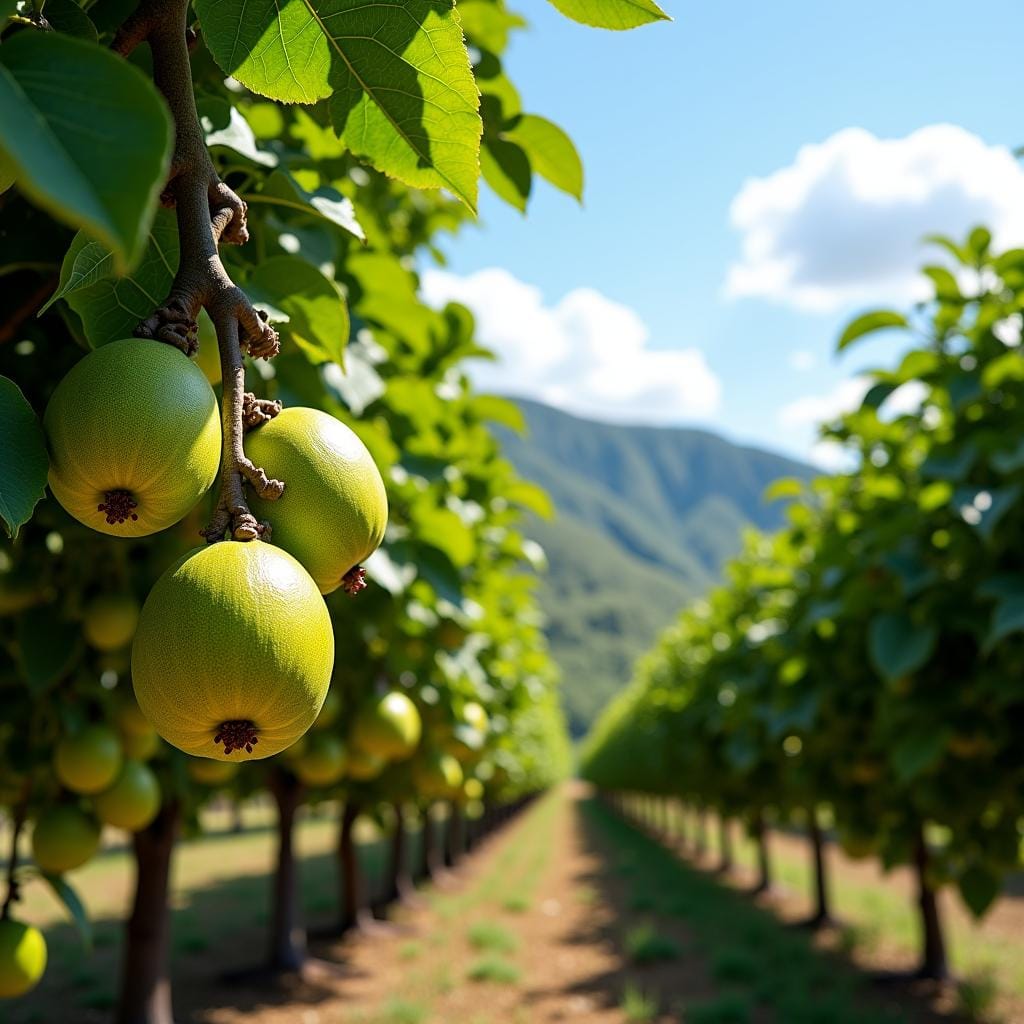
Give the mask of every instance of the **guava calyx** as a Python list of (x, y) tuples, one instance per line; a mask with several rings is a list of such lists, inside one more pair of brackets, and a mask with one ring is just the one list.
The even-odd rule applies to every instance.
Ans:
[(254, 723), (250, 720), (231, 720), (221, 723), (214, 738), (214, 744), (224, 743), (225, 754), (229, 754), (236, 750), (244, 750), (248, 753), (252, 753), (252, 747), (258, 743), (258, 735)]
[(348, 571), (343, 578), (341, 586), (344, 591), (353, 597), (357, 596), (361, 591), (367, 588), (366, 571), (363, 567), (357, 565)]
[(105, 492), (104, 501), (97, 506), (97, 511), (105, 513), (106, 522), (111, 525), (118, 525), (128, 521), (138, 521), (138, 516), (134, 510), (139, 506), (132, 492), (121, 489), (115, 489)]

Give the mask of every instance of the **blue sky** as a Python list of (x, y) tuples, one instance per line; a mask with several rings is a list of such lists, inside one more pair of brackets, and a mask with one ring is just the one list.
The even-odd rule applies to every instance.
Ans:
[[(506, 354), (506, 368), (481, 381), (494, 389), (527, 391), (587, 414), (622, 420), (703, 424), (735, 438), (807, 456), (811, 450), (814, 416), (856, 395), (856, 385), (842, 382), (892, 352), (892, 343), (873, 343), (838, 361), (831, 355), (838, 328), (853, 310), (888, 301), (908, 302), (914, 292), (909, 272), (926, 253), (915, 242), (927, 230), (959, 230), (980, 217), (994, 223), (1002, 240), (1024, 241), (1024, 177), (1004, 149), (1024, 142), (1024, 117), (1014, 117), (1024, 11), (1018, 3), (878, 2), (836, 5), (794, 0), (768, 5), (726, 5), (665, 0), (674, 21), (622, 33), (602, 32), (567, 21), (542, 0), (519, 0), (532, 27), (514, 38), (506, 62), (528, 110), (553, 118), (573, 136), (584, 158), (588, 180), (583, 208), (541, 182), (525, 218), (484, 191), (480, 224), (446, 245), (451, 265), (427, 290), (476, 305), (484, 338)], [(544, 354), (565, 349), (557, 367)], [(590, 354), (577, 360), (571, 352), (582, 344)], [(616, 378), (626, 381), (626, 394), (613, 390)]]

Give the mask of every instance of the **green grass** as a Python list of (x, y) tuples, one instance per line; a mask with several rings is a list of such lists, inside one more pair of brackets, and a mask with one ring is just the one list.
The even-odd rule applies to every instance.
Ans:
[(521, 971), (514, 963), (498, 955), (490, 955), (476, 960), (469, 967), (466, 975), (469, 980), (475, 982), (488, 982), (502, 984), (517, 984), (521, 977)]
[(630, 930), (624, 938), (624, 947), (627, 955), (634, 964), (641, 965), (673, 960), (679, 956), (680, 950), (678, 943), (670, 937), (659, 933), (649, 924), (642, 924)]
[(377, 1024), (421, 1024), (428, 1016), (428, 1009), (421, 1004), (398, 998), (393, 998), (384, 1006), (376, 1018)]
[(658, 1003), (652, 998), (645, 994), (638, 988), (632, 985), (627, 985), (625, 989), (620, 1003), (620, 1007), (627, 1021), (633, 1024), (648, 1024), (654, 1020), (659, 1010)]
[(409, 961), (417, 959), (422, 951), (421, 943), (415, 941), (409, 941), (402, 944), (398, 950), (398, 955), (401, 960), (405, 961)]
[[(693, 947), (686, 952), (704, 966), (720, 992), (715, 997), (682, 1005), (679, 1020), (685, 1024), (746, 1024), (753, 1019), (754, 1006), (763, 1007), (767, 1019), (787, 1024), (907, 1024), (901, 1014), (890, 1015), (873, 1001), (861, 976), (853, 968), (816, 949), (807, 933), (787, 928), (743, 894), (686, 865), (673, 854), (593, 800), (582, 805), (586, 819), (610, 865), (609, 876), (621, 875), (624, 866), (643, 883), (643, 892), (657, 892), (674, 919), (691, 930)], [(666, 939), (648, 923), (627, 933), (624, 950), (633, 962), (668, 958)], [(675, 957), (681, 954), (676, 941), (669, 937)]]
[(523, 895), (513, 895), (506, 898), (501, 904), (503, 909), (512, 913), (523, 913), (529, 910), (531, 905), (530, 899)]
[(467, 933), (468, 942), (478, 951), (487, 951), (499, 953), (512, 953), (518, 946), (518, 939), (511, 931), (499, 924), (485, 920), (477, 922), (470, 927)]

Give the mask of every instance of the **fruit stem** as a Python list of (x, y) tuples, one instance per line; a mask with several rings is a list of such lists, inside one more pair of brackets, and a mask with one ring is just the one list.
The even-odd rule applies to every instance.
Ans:
[(227, 532), (236, 540), (251, 540), (266, 535), (267, 528), (251, 515), (244, 496), (243, 481), (247, 479), (261, 497), (273, 501), (283, 492), (283, 483), (270, 479), (245, 456), (242, 441), (244, 430), (244, 350), (255, 358), (272, 358), (279, 350), (278, 334), (229, 277), (219, 256), (219, 243), (241, 244), (247, 241), (246, 204), (216, 175), (196, 109), (189, 53), (195, 35), (187, 25), (189, 0), (144, 0), (117, 32), (112, 49), (124, 56), (147, 40), (152, 52), (154, 82), (166, 100), (174, 123), (175, 141), (169, 181), (160, 201), (176, 209), (180, 252), (178, 269), (165, 303), (136, 327), (136, 335), (169, 343), (191, 356), (197, 349), (197, 316), (205, 307), (216, 329), (222, 370), (223, 448), (219, 499), (210, 525), (202, 532), (208, 542), (222, 540)]

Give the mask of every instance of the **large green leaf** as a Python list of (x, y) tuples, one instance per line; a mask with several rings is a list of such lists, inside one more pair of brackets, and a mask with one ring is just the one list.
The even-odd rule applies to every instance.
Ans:
[(221, 68), (256, 93), (284, 102), (311, 103), (328, 98), (332, 123), (347, 147), (382, 171), (416, 187), (445, 187), (475, 208), (479, 170), (480, 122), (477, 89), (453, 0), (410, 0), (367, 3), (363, 0), (195, 0), (206, 43)]
[(549, 0), (561, 13), (574, 20), (590, 26), (615, 30), (629, 29), (660, 20), (670, 20), (668, 15), (652, 0)]
[(481, 168), (484, 179), (499, 197), (521, 212), (525, 212), (532, 185), (531, 165), (528, 156), (520, 146), (501, 137), (485, 136), (481, 151)]
[(512, 126), (503, 132), (504, 138), (519, 145), (527, 153), (532, 169), (556, 187), (581, 201), (583, 194), (583, 164), (573, 142), (561, 128), (545, 118), (530, 114), (523, 114), (517, 118)]
[(992, 871), (981, 865), (975, 864), (968, 868), (959, 879), (959, 889), (964, 902), (971, 912), (977, 918), (981, 918), (1002, 891), (1003, 881), (1000, 873)]
[(293, 339), (313, 363), (343, 362), (350, 326), (346, 304), (336, 285), (305, 260), (291, 256), (278, 256), (263, 261), (249, 277), (248, 286), (253, 301), (264, 299), (285, 313), (289, 319), (282, 331)]
[(138, 323), (161, 305), (168, 293), (178, 265), (178, 240), (176, 220), (172, 211), (160, 210), (151, 225), (142, 259), (131, 273), (123, 277), (115, 277), (116, 261), (108, 248), (80, 233), (75, 237), (64, 259), (57, 291), (50, 302), (63, 297), (79, 316), (88, 342), (94, 347), (131, 336)]
[(873, 618), (869, 627), (869, 656), (876, 670), (887, 680), (896, 680), (911, 674), (925, 664), (934, 651), (938, 636), (938, 630), (933, 625), (918, 625), (904, 614), (880, 614)]
[(170, 118), (154, 87), (139, 70), (97, 44), (51, 32), (22, 32), (6, 42), (0, 51), (0, 151), (14, 168), (20, 189), (57, 218), (87, 232), (107, 245), (120, 272), (135, 263), (143, 253), (149, 224), (167, 173), (172, 137)]
[(35, 413), (16, 384), (5, 377), (0, 377), (0, 508), (0, 518), (9, 537), (16, 537), (20, 526), (28, 521), (36, 504), (44, 496), (49, 465), (44, 434)]
[(344, 229), (365, 242), (365, 234), (357, 219), (352, 201), (331, 187), (322, 187), (311, 193), (302, 188), (293, 176), (284, 171), (276, 170), (270, 176), (259, 193), (245, 193), (244, 198), (250, 204), (265, 203), (311, 216), (328, 222)]

